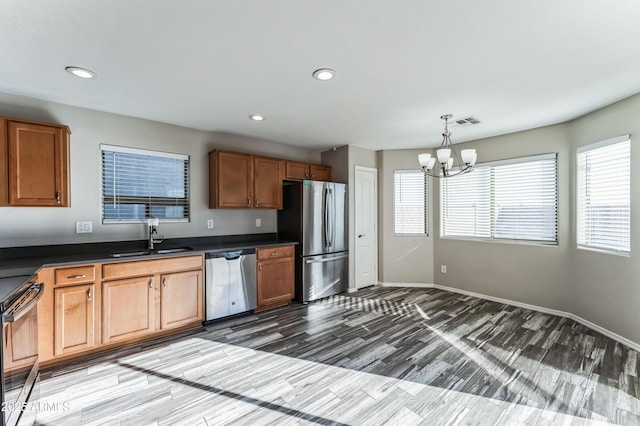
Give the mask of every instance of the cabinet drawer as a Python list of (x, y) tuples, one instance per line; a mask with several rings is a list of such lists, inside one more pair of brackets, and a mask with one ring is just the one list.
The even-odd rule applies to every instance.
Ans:
[(89, 283), (95, 280), (95, 265), (87, 265), (83, 266), (57, 269), (55, 271), (55, 285), (68, 284), (76, 284)]
[(294, 256), (294, 246), (282, 246), (280, 247), (262, 248), (257, 250), (257, 260), (263, 260), (276, 259), (292, 257)]
[(188, 256), (147, 260), (132, 261), (128, 262), (108, 263), (103, 265), (103, 279), (108, 280), (131, 277), (152, 275), (169, 272), (203, 268), (203, 255), (197, 256)]

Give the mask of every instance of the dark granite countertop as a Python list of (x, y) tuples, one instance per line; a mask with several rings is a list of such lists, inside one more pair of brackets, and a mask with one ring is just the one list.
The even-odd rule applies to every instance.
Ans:
[[(168, 239), (155, 247), (161, 253), (155, 252), (134, 256), (113, 257), (113, 253), (126, 253), (136, 251), (146, 251), (146, 241), (134, 241), (76, 244), (48, 246), (6, 248), (0, 249), (0, 287), (4, 280), (13, 279), (17, 277), (23, 277), (25, 282), (42, 267), (62, 266), (85, 263), (119, 262), (164, 257), (227, 251), (265, 247), (272, 247), (290, 244), (298, 244), (298, 242), (278, 239), (276, 234), (252, 234), (246, 235), (211, 237), (201, 237)], [(162, 253), (162, 250), (170, 250), (176, 248), (189, 248), (181, 252)]]

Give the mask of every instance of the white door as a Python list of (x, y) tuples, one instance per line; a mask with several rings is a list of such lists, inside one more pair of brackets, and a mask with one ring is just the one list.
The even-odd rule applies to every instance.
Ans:
[(359, 166), (355, 166), (355, 251), (356, 289), (378, 284), (377, 220), (377, 169)]

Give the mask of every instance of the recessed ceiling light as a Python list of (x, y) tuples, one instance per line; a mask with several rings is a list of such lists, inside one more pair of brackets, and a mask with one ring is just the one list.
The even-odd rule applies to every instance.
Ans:
[(94, 79), (97, 77), (96, 73), (90, 70), (78, 67), (73, 66), (69, 66), (64, 69), (71, 74), (77, 77), (85, 79)]
[(331, 69), (326, 68), (322, 68), (313, 72), (313, 77), (318, 80), (322, 81), (326, 81), (332, 79), (335, 75), (335, 71)]
[(250, 119), (256, 121), (264, 121), (265, 119), (265, 117), (259, 114), (253, 114), (249, 116)]

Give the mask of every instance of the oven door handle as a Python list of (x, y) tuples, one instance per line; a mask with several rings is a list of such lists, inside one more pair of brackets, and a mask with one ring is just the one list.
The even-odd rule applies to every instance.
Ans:
[(16, 312), (12, 312), (2, 315), (2, 321), (5, 323), (10, 323), (14, 322), (30, 309), (32, 305), (38, 301), (42, 295), (44, 291), (44, 286), (43, 282), (38, 284), (34, 284), (29, 287), (33, 290), (37, 289), (37, 294), (28, 302), (23, 306)]

